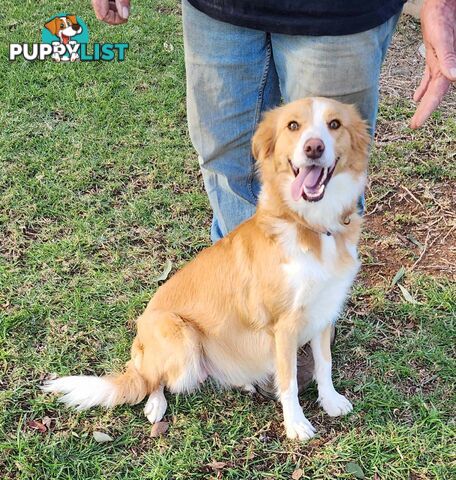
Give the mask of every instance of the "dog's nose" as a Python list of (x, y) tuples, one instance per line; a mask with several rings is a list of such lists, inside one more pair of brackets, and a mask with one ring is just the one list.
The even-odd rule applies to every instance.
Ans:
[(317, 159), (321, 157), (325, 149), (325, 146), (322, 140), (318, 138), (310, 138), (305, 142), (304, 147), (304, 152), (308, 158), (315, 159)]
[(76, 31), (80, 30), (81, 28), (79, 24), (76, 23), (72, 25), (72, 28)]

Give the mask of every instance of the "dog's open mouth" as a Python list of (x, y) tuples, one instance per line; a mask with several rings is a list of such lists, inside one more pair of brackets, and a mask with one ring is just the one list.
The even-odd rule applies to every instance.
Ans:
[(295, 178), (291, 186), (291, 192), (293, 200), (298, 201), (301, 197), (305, 200), (313, 202), (321, 200), (323, 197), (325, 192), (325, 188), (332, 176), (336, 167), (339, 158), (337, 157), (333, 165), (327, 168), (323, 168), (315, 165), (302, 168), (296, 169), (290, 159), (289, 162)]

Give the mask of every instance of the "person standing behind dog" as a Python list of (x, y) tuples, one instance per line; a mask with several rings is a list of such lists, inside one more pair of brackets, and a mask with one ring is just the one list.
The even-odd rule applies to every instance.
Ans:
[[(281, 0), (182, 0), (182, 9), (187, 87), (187, 109), (190, 137), (198, 154), (205, 186), (213, 212), (211, 236), (214, 243), (254, 213), (260, 187), (251, 153), (251, 139), (263, 112), (276, 106), (283, 100), (288, 102), (307, 96), (324, 96), (356, 105), (374, 133), (377, 114), (380, 70), (404, 2), (400, 0)], [(412, 128), (419, 128), (438, 106), (456, 77), (456, 0), (425, 0), (421, 13), (422, 32), (426, 51), (426, 66), (422, 80), (413, 97), (418, 106), (410, 122)], [(130, 14), (130, 0), (92, 0), (97, 18), (112, 25), (126, 23)], [(313, 374), (312, 356), (307, 345), (298, 359), (298, 378), (301, 390), (308, 382)]]
[[(211, 236), (215, 242), (254, 213), (260, 185), (254, 171), (249, 142), (262, 113), (278, 104), (282, 98), (287, 102), (306, 96), (325, 96), (357, 105), (374, 132), (377, 111), (380, 68), (404, 2), (400, 0), (348, 0), (341, 2), (326, 0), (217, 0), (183, 0), (182, 5), (187, 83), (187, 102), (190, 137), (198, 154), (205, 185), (214, 214)], [(423, 78), (413, 97), (419, 103), (410, 123), (411, 128), (419, 128), (438, 106), (456, 76), (456, 0), (425, 0), (421, 13), (422, 34), (426, 48), (426, 66)], [(130, 15), (130, 0), (91, 0), (97, 18), (112, 25), (126, 23)]]

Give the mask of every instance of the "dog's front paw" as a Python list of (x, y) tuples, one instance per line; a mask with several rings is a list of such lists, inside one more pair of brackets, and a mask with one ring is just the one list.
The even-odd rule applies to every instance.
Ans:
[(353, 407), (350, 401), (344, 396), (334, 391), (329, 394), (325, 395), (320, 398), (320, 403), (322, 407), (329, 416), (333, 417), (342, 416), (347, 414), (353, 410)]
[(286, 433), (287, 437), (291, 439), (298, 439), (304, 441), (308, 440), (314, 436), (316, 432), (315, 428), (312, 425), (302, 413), (301, 415), (285, 421), (285, 425)]

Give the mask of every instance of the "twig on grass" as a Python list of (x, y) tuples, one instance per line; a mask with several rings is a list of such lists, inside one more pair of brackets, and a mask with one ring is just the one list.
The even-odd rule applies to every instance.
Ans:
[(439, 237), (439, 235), (436, 236), (428, 246), (428, 242), (430, 234), (430, 230), (428, 230), (428, 231), (424, 245), (424, 246), (421, 253), (419, 257), (412, 266), (410, 270), (413, 270), (420, 261), (421, 261), (425, 254), (428, 248), (432, 247), (432, 246), (436, 241)]
[(455, 225), (453, 225), (449, 231), (447, 233), (442, 239), (442, 242), (446, 240), (446, 239), (452, 232), (456, 227), (456, 223)]
[(400, 187), (408, 193), (420, 206), (424, 208), (423, 204), (422, 203), (408, 188), (403, 185), (400, 185)]

